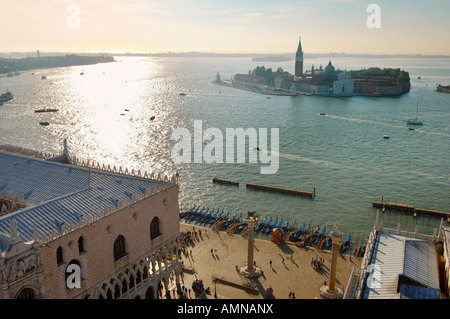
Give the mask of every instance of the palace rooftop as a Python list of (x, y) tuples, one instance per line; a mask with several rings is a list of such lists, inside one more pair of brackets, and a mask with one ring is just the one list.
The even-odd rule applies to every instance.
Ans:
[[(78, 227), (91, 223), (102, 217), (112, 213), (174, 185), (177, 178), (162, 178), (144, 173), (125, 170), (97, 165), (92, 165), (72, 159), (67, 162), (58, 162), (65, 156), (46, 159), (14, 152), (18, 148), (2, 147), (0, 151), (0, 195), (2, 195), (0, 221), (0, 252), (7, 251), (10, 244), (11, 221), (15, 220), (19, 237), (25, 242), (37, 239), (44, 242)], [(84, 167), (78, 164), (86, 164), (90, 167)]]

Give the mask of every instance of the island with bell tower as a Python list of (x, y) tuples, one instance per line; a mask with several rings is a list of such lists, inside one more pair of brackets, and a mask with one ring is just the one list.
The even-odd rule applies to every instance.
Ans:
[(323, 69), (321, 64), (317, 70), (312, 65), (310, 70), (304, 71), (304, 55), (301, 36), (299, 40), (295, 54), (294, 76), (280, 67), (275, 72), (270, 68), (266, 68), (263, 66), (258, 66), (254, 69), (248, 71), (248, 74), (242, 73), (234, 75), (233, 79), (226, 81), (220, 79), (220, 74), (217, 74), (216, 79), (212, 83), (269, 95), (288, 95), (292, 96), (301, 95), (316, 95), (334, 97), (367, 96), (394, 96), (409, 92), (410, 88), (410, 80), (408, 72), (399, 69), (387, 68), (381, 69), (377, 67), (354, 71), (355, 70), (345, 71), (335, 68), (330, 59), (327, 65)]

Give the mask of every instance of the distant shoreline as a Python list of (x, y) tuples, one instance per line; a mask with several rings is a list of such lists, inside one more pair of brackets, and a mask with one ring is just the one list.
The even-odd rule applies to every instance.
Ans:
[(36, 57), (14, 58), (0, 58), (0, 75), (8, 75), (8, 73), (12, 73), (40, 69), (47, 69), (61, 67), (92, 65), (100, 63), (104, 63), (115, 62), (114, 57), (106, 55), (87, 56), (75, 55), (67, 55), (63, 56), (54, 56)]
[[(46, 53), (45, 55), (41, 55), (42, 57), (68, 55), (78, 55), (89, 56), (104, 55), (115, 56), (160, 57), (250, 57), (248, 58), (257, 57), (277, 57), (282, 56), (295, 58), (295, 53), (290, 52), (282, 53), (256, 53), (258, 52), (250, 53), (225, 53), (203, 52), (198, 52), (192, 51), (190, 52), (163, 52), (147, 53), (143, 52), (135, 53), (130, 52), (128, 53), (101, 52), (95, 53), (60, 53), (62, 52)], [(346, 57), (369, 58), (450, 58), (450, 55), (440, 54), (374, 54), (334, 52), (320, 53), (310, 53), (304, 52), (304, 58), (322, 57), (326, 56), (331, 57)], [(35, 53), (25, 52), (0, 52), (0, 58), (26, 58), (32, 55), (35, 56)]]

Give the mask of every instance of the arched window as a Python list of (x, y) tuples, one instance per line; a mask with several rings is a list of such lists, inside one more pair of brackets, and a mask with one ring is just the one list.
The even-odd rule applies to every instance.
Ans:
[(62, 247), (58, 247), (56, 251), (56, 256), (57, 264), (58, 266), (64, 263), (63, 255), (63, 251)]
[(144, 281), (148, 276), (148, 272), (149, 274), (148, 268), (145, 266), (144, 265), (143, 272), (143, 277)]
[(128, 284), (125, 278), (122, 282), (122, 295), (126, 293), (128, 290)]
[(123, 236), (121, 235), (119, 235), (116, 239), (114, 243), (114, 260), (117, 260), (126, 255), (125, 244), (125, 240)]
[[(66, 288), (73, 288), (77, 287), (72, 285), (77, 285), (81, 283), (82, 278), (81, 273), (81, 265), (79, 261), (74, 259), (69, 262), (66, 268), (65, 273), (65, 282)], [(69, 287), (69, 284), (73, 286)]]
[(17, 296), (16, 299), (34, 299), (36, 298), (34, 290), (30, 288), (23, 288)]
[(145, 295), (145, 299), (154, 299), (154, 290), (152, 286), (150, 286), (146, 291)]
[(135, 280), (133, 275), (131, 275), (130, 278), (129, 288), (131, 289), (133, 288), (135, 284)]
[(151, 223), (150, 228), (150, 238), (151, 240), (159, 236), (161, 233), (160, 234), (159, 219), (156, 217), (154, 217)]
[(120, 298), (121, 293), (120, 292), (120, 288), (118, 282), (115, 286), (114, 291), (114, 299), (116, 299)]
[(136, 274), (136, 284), (139, 284), (141, 281), (141, 272), (138, 270)]
[(81, 254), (85, 252), (84, 243), (84, 238), (80, 236), (78, 240), (78, 246), (79, 254)]

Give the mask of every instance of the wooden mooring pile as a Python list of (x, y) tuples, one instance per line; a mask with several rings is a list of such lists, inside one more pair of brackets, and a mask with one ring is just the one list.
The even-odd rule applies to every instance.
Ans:
[(247, 188), (252, 189), (260, 190), (269, 191), (287, 194), (304, 196), (312, 198), (316, 197), (315, 196), (315, 188), (313, 192), (309, 192), (291, 189), (284, 188), (280, 187), (263, 185), (250, 183), (247, 183), (246, 186)]
[(424, 214), (441, 217), (446, 219), (448, 224), (449, 222), (450, 224), (450, 213), (446, 212), (417, 208), (412, 205), (407, 204), (403, 203), (392, 202), (386, 203), (382, 201), (380, 202), (373, 202), (373, 207), (381, 209), (384, 211), (388, 209), (406, 212), (413, 214), (414, 217), (417, 217), (419, 213), (420, 214)]
[[(303, 191), (299, 190), (291, 189), (275, 186), (270, 186), (252, 183), (246, 183), (246, 188), (249, 189), (256, 190), (260, 190), (274, 192), (286, 194), (302, 196), (308, 197), (313, 199), (315, 196), (315, 187), (313, 192)], [(212, 181), (216, 184), (236, 186), (239, 187), (239, 182), (235, 182), (230, 180), (224, 179), (222, 179), (214, 177)]]

